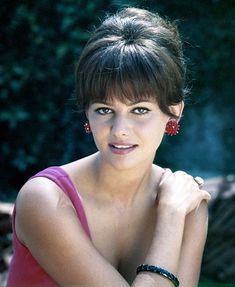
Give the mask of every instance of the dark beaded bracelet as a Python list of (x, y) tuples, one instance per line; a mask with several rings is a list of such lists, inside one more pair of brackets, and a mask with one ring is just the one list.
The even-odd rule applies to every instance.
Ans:
[(171, 281), (174, 285), (176, 287), (180, 286), (179, 285), (179, 280), (173, 274), (166, 270), (158, 266), (151, 265), (145, 264), (139, 265), (136, 271), (137, 274), (141, 272), (142, 272), (146, 271), (155, 273), (165, 277)]

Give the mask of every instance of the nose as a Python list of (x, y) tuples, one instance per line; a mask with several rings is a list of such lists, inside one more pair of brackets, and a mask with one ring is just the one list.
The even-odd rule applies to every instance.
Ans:
[(127, 137), (129, 135), (130, 131), (130, 122), (126, 117), (122, 116), (116, 116), (113, 120), (111, 129), (112, 135), (116, 137), (117, 138)]

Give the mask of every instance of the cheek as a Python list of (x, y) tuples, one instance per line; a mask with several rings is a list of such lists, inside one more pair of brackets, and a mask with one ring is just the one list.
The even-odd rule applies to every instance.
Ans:
[(109, 135), (109, 130), (106, 124), (101, 122), (96, 121), (92, 121), (91, 127), (92, 131), (93, 138), (95, 143), (97, 147), (101, 147), (103, 143), (107, 141), (108, 133)]
[(167, 121), (167, 119), (163, 119), (159, 120), (153, 119), (155, 120), (150, 120), (149, 122), (142, 125), (140, 129), (142, 132), (145, 139), (147, 140), (148, 144), (152, 143), (150, 144), (154, 147), (152, 148), (157, 148), (160, 144), (165, 133), (165, 129)]
[(157, 117), (153, 117), (155, 118), (151, 118), (146, 121), (142, 123), (141, 124), (140, 128), (147, 133), (156, 134), (164, 134), (167, 121), (168, 120), (164, 117), (165, 118)]

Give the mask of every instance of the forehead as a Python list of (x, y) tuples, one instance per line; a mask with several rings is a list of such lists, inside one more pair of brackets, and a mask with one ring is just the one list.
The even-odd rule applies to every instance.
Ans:
[(95, 104), (103, 104), (112, 106), (115, 105), (120, 104), (124, 105), (129, 106), (137, 105), (143, 103), (148, 103), (157, 104), (157, 102), (155, 98), (154, 97), (146, 99), (132, 100), (121, 101), (117, 98), (114, 97), (114, 98), (106, 100), (107, 101), (102, 100), (98, 100), (92, 103)]
[(90, 98), (90, 104), (97, 102), (111, 104), (115, 101), (121, 102), (127, 105), (146, 101), (157, 102), (158, 100), (158, 93), (153, 90), (151, 86), (144, 83), (140, 84), (137, 80), (131, 83), (127, 81), (116, 82), (114, 81), (108, 81), (101, 87), (97, 86), (94, 92)]

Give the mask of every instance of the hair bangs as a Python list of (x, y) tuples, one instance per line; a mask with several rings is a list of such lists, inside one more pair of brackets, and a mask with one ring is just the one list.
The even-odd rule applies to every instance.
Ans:
[(87, 104), (97, 102), (112, 102), (114, 98), (124, 103), (131, 102), (135, 102), (147, 100), (151, 98), (158, 100), (159, 94), (159, 89), (157, 79), (152, 67), (148, 65), (149, 59), (148, 61), (138, 52), (137, 52), (135, 47), (131, 45), (123, 45), (123, 47), (118, 49), (112, 49), (104, 54), (102, 61), (99, 58), (99, 65), (93, 65), (93, 71), (89, 71), (90, 76), (87, 80), (87, 87), (89, 88), (89, 92), (84, 91), (87, 96)]
[(153, 99), (157, 102), (161, 111), (174, 118), (175, 116), (171, 111), (170, 106), (177, 104), (184, 100), (186, 92), (185, 87), (185, 65), (182, 56), (182, 45), (177, 28), (166, 21), (156, 14), (149, 14), (145, 17), (136, 10), (125, 9), (122, 13), (118, 13), (112, 17), (104, 21), (95, 31), (88, 42), (80, 57), (76, 70), (76, 93), (79, 107), (85, 110), (94, 102), (111, 102), (115, 99), (125, 103), (132, 102), (136, 102)]

